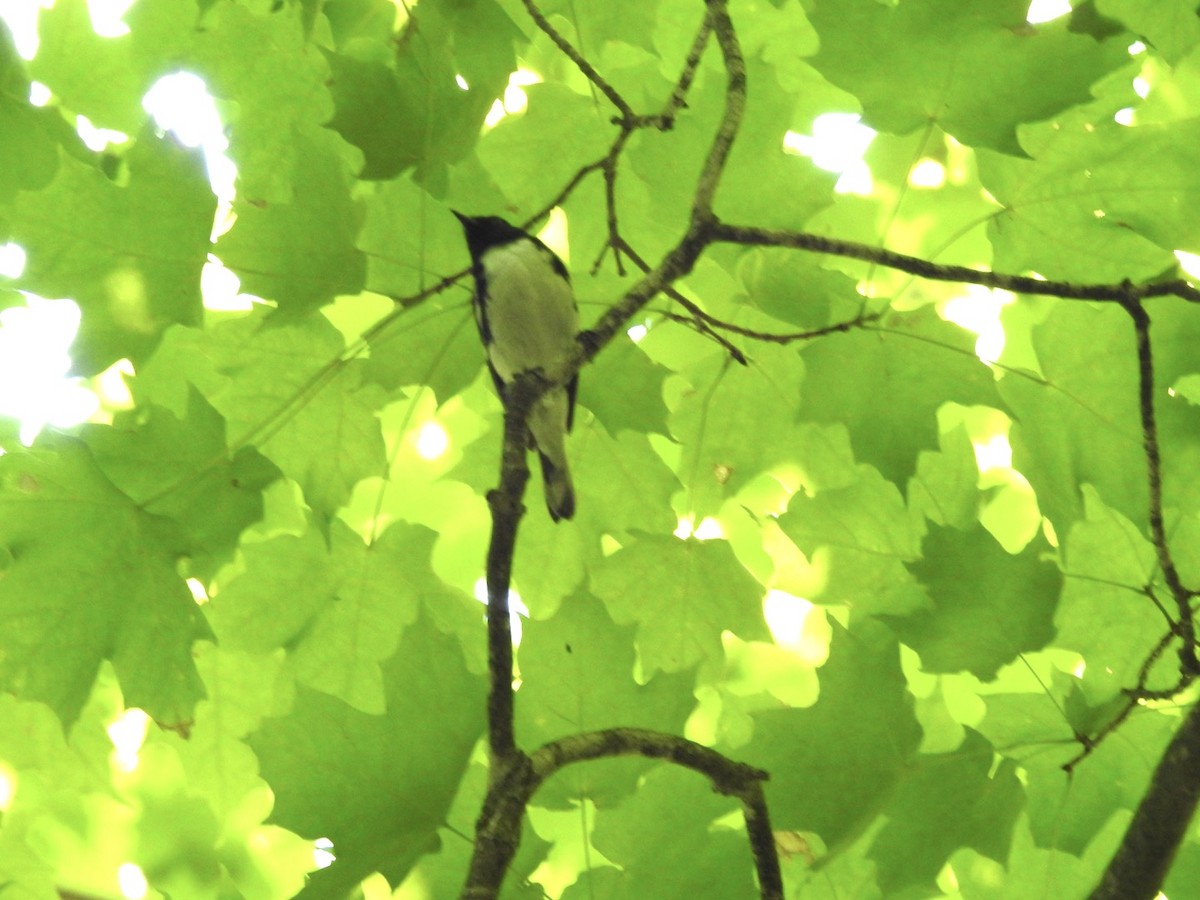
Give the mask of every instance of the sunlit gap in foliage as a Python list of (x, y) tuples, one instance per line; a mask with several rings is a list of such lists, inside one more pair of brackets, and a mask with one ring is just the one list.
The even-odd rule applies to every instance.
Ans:
[(422, 459), (432, 461), (444, 456), (450, 446), (449, 437), (444, 427), (439, 423), (431, 421), (421, 426), (414, 441), (415, 450)]
[[(494, 102), (484, 120), (483, 131), (489, 131), (507, 116), (523, 113), (529, 104), (525, 88), (543, 81), (542, 76), (531, 70), (522, 67), (511, 73), (503, 96)], [(458, 74), (456, 80), (462, 90), (469, 90), (469, 84)]]
[[(522, 629), (521, 616), (529, 617), (529, 611), (514, 585), (510, 585), (508, 598), (510, 614), (510, 625), (514, 646), (519, 646), (522, 636)], [(486, 606), (488, 598), (486, 578), (482, 576), (475, 583), (473, 592), (475, 599)]]
[(135, 862), (125, 862), (118, 867), (117, 874), (118, 886), (123, 896), (129, 900), (141, 900), (147, 895), (149, 886), (148, 881), (142, 870)]
[(185, 582), (194, 601), (199, 606), (206, 605), (211, 599), (207, 589), (204, 584), (194, 577), (192, 578), (187, 578)]
[(824, 113), (813, 121), (811, 136), (792, 131), (786, 132), (783, 142), (784, 151), (808, 157), (818, 167), (840, 175), (835, 187), (836, 192), (864, 195), (872, 193), (873, 182), (870, 170), (863, 158), (877, 132), (861, 123), (860, 116), (855, 113)]
[(698, 525), (694, 525), (694, 517), (686, 516), (678, 519), (677, 526), (674, 532), (675, 536), (681, 539), (695, 538), (697, 540), (720, 540), (726, 537), (724, 529), (720, 522), (712, 517), (705, 517)]
[(24, 60), (32, 59), (38, 46), (37, 21), (38, 11), (40, 4), (35, 0), (6, 0), (0, 3), (0, 19), (6, 23), (12, 36), (16, 51)]
[[(193, 73), (182, 71), (162, 76), (143, 97), (143, 107), (153, 116), (158, 127), (173, 134), (184, 146), (200, 148), (204, 154), (210, 186), (218, 200), (211, 236), (214, 241), (232, 228), (236, 217), (232, 211), (237, 173), (236, 166), (227, 154), (229, 145), (215, 102), (203, 80)], [(243, 311), (253, 307), (254, 299), (240, 293), (240, 280), (211, 253), (201, 273), (201, 294), (206, 308), (216, 310)]]
[(1016, 301), (1015, 295), (1008, 291), (987, 288), (979, 285), (963, 285), (963, 294), (948, 301), (942, 306), (941, 313), (944, 318), (976, 334), (975, 354), (985, 363), (994, 363), (1000, 356), (1005, 346), (1005, 336), (1001, 318), (1002, 310)]
[(1032, 24), (1044, 23), (1060, 17), (1071, 12), (1071, 5), (1069, 0), (1032, 0), (1027, 11), (1026, 21)]
[(16, 793), (18, 778), (16, 771), (6, 762), (0, 759), (0, 813), (7, 811), (11, 806)]
[(946, 184), (947, 175), (945, 166), (937, 160), (929, 158), (923, 158), (914, 165), (908, 175), (908, 184), (913, 188), (934, 190), (942, 187)]
[(763, 614), (775, 643), (791, 652), (808, 665), (817, 666), (824, 664), (828, 657), (830, 630), (823, 611), (807, 599), (779, 589), (770, 589), (763, 600)]
[(1174, 254), (1180, 264), (1183, 271), (1188, 277), (1196, 280), (1200, 280), (1200, 255), (1190, 252), (1182, 250), (1175, 250)]
[(552, 208), (545, 223), (537, 234), (538, 238), (550, 248), (569, 268), (570, 262), (570, 250), (568, 220), (566, 213), (562, 208), (557, 206)]
[(336, 860), (333, 841), (326, 837), (321, 837), (313, 840), (313, 858), (316, 868), (321, 869), (327, 868), (333, 864)]
[(150, 719), (142, 709), (130, 708), (123, 712), (107, 726), (106, 730), (114, 749), (111, 758), (113, 766), (118, 770), (127, 773), (134, 771), (138, 765), (140, 751), (145, 740)]
[(100, 401), (82, 378), (69, 375), (71, 364), (69, 350), (80, 325), (80, 310), (74, 302), (67, 300), (49, 300), (26, 294), (25, 305), (0, 310), (0, 415), (20, 422), (19, 439), (28, 446), (45, 426), (68, 427), (87, 420), (100, 407)]

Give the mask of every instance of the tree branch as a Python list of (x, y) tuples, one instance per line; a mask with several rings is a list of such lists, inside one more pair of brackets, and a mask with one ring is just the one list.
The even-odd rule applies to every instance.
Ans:
[(741, 801), (758, 874), (761, 900), (782, 900), (782, 876), (761, 783), (769, 777), (766, 772), (730, 759), (719, 752), (682, 737), (638, 728), (617, 728), (565, 737), (549, 743), (527, 756), (520, 754), (490, 790), (477, 826), (476, 849), (467, 886), (460, 900), (493, 900), (498, 894), (501, 881), (517, 849), (525, 807), (543, 783), (568, 765), (625, 755), (661, 759), (692, 770), (709, 779), (715, 791)]
[(1137, 285), (1126, 282), (1114, 284), (1077, 284), (995, 272), (954, 265), (941, 265), (922, 259), (856, 242), (841, 240), (803, 232), (786, 231), (718, 223), (714, 224), (710, 237), (712, 241), (757, 246), (789, 247), (869, 262), (931, 280), (968, 283), (1020, 293), (1072, 299), (1123, 303), (1131, 299), (1136, 300), (1173, 294), (1192, 303), (1200, 303), (1200, 291), (1183, 279)]
[(1149, 788), (1139, 804), (1121, 844), (1098, 885), (1089, 896), (1090, 900), (1152, 900), (1159, 892), (1179, 846), (1188, 829), (1200, 798), (1200, 704), (1193, 707), (1172, 739), (1154, 772)]
[(1151, 321), (1141, 302), (1133, 293), (1133, 286), (1128, 284), (1128, 294), (1120, 303), (1133, 320), (1136, 334), (1139, 380), (1139, 402), (1144, 450), (1146, 458), (1149, 501), (1148, 515), (1152, 539), (1159, 567), (1178, 610), (1178, 634), (1181, 640), (1179, 652), (1181, 668), (1186, 677), (1200, 674), (1196, 653), (1196, 638), (1191, 601), (1193, 593), (1184, 586), (1169, 545), (1165, 530), (1162, 491), (1161, 458), (1154, 400), (1154, 368), (1150, 334)]
[(576, 66), (595, 87), (600, 90), (619, 111), (621, 119), (631, 120), (637, 117), (634, 111), (624, 99), (596, 70), (550, 23), (532, 0), (522, 0), (526, 10), (535, 23), (551, 40)]

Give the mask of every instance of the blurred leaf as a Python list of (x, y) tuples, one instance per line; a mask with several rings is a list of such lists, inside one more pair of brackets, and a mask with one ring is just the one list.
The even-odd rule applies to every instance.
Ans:
[(728, 629), (747, 640), (766, 636), (761, 607), (762, 588), (738, 564), (727, 544), (721, 541), (680, 540), (673, 537), (643, 535), (593, 568), (592, 586), (618, 624), (638, 623), (638, 651), (645, 673), (682, 671), (705, 659), (720, 656), (720, 631)]
[(0, 541), (14, 557), (0, 584), (0, 683), (20, 697), (46, 702), (67, 725), (77, 718), (103, 659), (112, 660), (129, 704), (140, 706), (165, 725), (185, 724), (203, 691), (190, 652), (191, 642), (207, 632), (175, 566), (185, 544), (180, 529), (167, 519), (145, 512), (104, 477), (85, 446), (69, 438), (46, 438), (32, 449), (0, 455)]
[[(1098, 42), (1069, 32), (1063, 20), (1035, 25), (1025, 22), (1029, 5), (1022, 0), (1004, 0), (979, 7), (943, 0), (887, 6), (868, 0), (817, 3), (810, 17), (822, 43), (814, 64), (828, 79), (854, 93), (862, 101), (867, 123), (882, 130), (905, 133), (932, 121), (966, 144), (1021, 154), (1014, 127), (1021, 122), (1044, 120), (1065, 107), (1090, 100), (1088, 89), (1093, 81), (1125, 63), (1128, 57), (1121, 41)], [(957, 67), (967, 58), (977, 76), (968, 81), (955, 77)]]
[(332, 841), (338, 862), (312, 876), (301, 897), (333, 897), (350, 889), (372, 871), (379, 870), (397, 885), (421, 854), (437, 844), (437, 832), (466, 769), (472, 748), (483, 729), (483, 681), (467, 672), (455, 642), (421, 621), (407, 629), (395, 653), (384, 666), (383, 679), (388, 711), (382, 716), (367, 715), (332, 697), (299, 687), (295, 709), (286, 716), (269, 720), (249, 740), (277, 797), (273, 820), (309, 838), (326, 837)]

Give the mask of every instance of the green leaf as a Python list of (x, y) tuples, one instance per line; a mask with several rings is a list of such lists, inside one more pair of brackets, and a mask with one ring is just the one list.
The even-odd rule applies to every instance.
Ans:
[[(1153, 579), (1157, 563), (1154, 549), (1131, 522), (1103, 503), (1095, 490), (1084, 487), (1086, 517), (1071, 528), (1064, 545), (1064, 586), (1055, 621), (1058, 631), (1056, 644), (1081, 652), (1088, 663), (1083, 675), (1084, 688), (1091, 701), (1100, 702), (1117, 696), (1123, 689), (1135, 687), (1142, 664), (1169, 626), (1144, 589)], [(1169, 682), (1169, 675), (1159, 678)], [(1166, 687), (1161, 681), (1154, 686)]]
[(1148, 279), (1175, 267), (1174, 249), (1200, 250), (1200, 230), (1190, 212), (1200, 200), (1192, 175), (1200, 161), (1196, 145), (1200, 137), (1200, 122), (1193, 120), (1128, 128), (1076, 115), (1034, 131), (1028, 143), (1033, 162), (983, 154), (980, 171), (983, 184), (1006, 208), (991, 221), (990, 236), (996, 251), (996, 267), (1012, 271), (1035, 270), (1049, 278), (1098, 282)]
[[(495, 100), (502, 95), (516, 63), (512, 44), (521, 33), (500, 7), (490, 0), (469, 0), (455, 3), (437, 0), (414, 10), (398, 41), (398, 52), (389, 66), (344, 54), (326, 53), (333, 75), (331, 88), (337, 110), (328, 125), (362, 150), (366, 161), (359, 176), (366, 179), (389, 179), (414, 166), (458, 162), (475, 142), (484, 119)], [(456, 75), (464, 81), (466, 88), (456, 83)]]
[(315, 617), (292, 656), (299, 681), (341, 698), (357, 709), (382, 716), (384, 712), (384, 685), (380, 664), (394, 653), (402, 630), (416, 620), (422, 597), (433, 598), (448, 591), (428, 566), (435, 534), (421, 527), (395, 522), (369, 545), (338, 522), (332, 532), (333, 544), (330, 562), (338, 581), (333, 598)]
[[(1069, 32), (1063, 21), (1034, 25), (1025, 22), (1029, 5), (1022, 0), (1004, 0), (981, 7), (944, 0), (886, 6), (869, 0), (818, 3), (809, 16), (821, 40), (821, 50), (812, 63), (830, 80), (860, 99), (868, 123), (878, 129), (903, 134), (932, 121), (964, 143), (1021, 155), (1015, 129), (1018, 123), (1045, 120), (1066, 107), (1090, 100), (1089, 87), (1098, 78), (1124, 64), (1128, 57), (1121, 41), (1098, 42)], [(971, 76), (962, 67), (968, 59)]]
[(578, 428), (567, 446), (579, 501), (577, 513), (580, 523), (592, 526), (598, 534), (620, 534), (636, 531), (672, 533), (678, 525), (670, 506), (671, 496), (681, 487), (676, 477), (655, 451), (645, 435), (631, 430), (622, 432), (615, 438), (609, 436), (602, 428)]
[[(601, 115), (589, 99), (557, 84), (536, 84), (527, 88), (528, 110), (521, 115), (507, 117), (481, 139), (477, 151), (480, 161), (511, 202), (505, 212), (514, 222), (538, 209), (558, 192), (561, 186), (579, 167), (602, 158), (614, 136), (605, 116)], [(537, 158), (537, 165), (529, 165), (529, 158)], [(553, 152), (545, 152), (546, 147), (553, 147)]]
[(774, 828), (813, 831), (830, 847), (858, 836), (884, 808), (890, 793), (907, 774), (920, 741), (920, 730), (900, 667), (898, 645), (884, 626), (865, 620), (850, 631), (834, 623), (828, 662), (819, 670), (820, 697), (811, 708), (769, 710), (754, 715), (754, 739), (737, 753), (748, 762), (772, 773), (765, 789)]
[(133, 133), (141, 131), (148, 116), (140, 100), (158, 78), (178, 70), (178, 60), (197, 24), (197, 7), (193, 0), (139, 0), (124, 17), (129, 33), (118, 37), (100, 37), (94, 30), (86, 0), (64, 0), (43, 13), (38, 20), (39, 51), (29, 65), (32, 76), (49, 87), (72, 112), (86, 115), (97, 126)]
[(721, 658), (720, 633), (727, 629), (746, 639), (762, 638), (767, 634), (761, 608), (762, 587), (743, 570), (727, 544), (721, 541), (679, 540), (673, 537), (643, 535), (592, 568), (592, 586), (618, 624), (638, 623), (637, 645), (644, 672), (649, 676), (661, 670), (669, 673), (683, 671), (706, 658)]
[(288, 3), (266, 14), (258, 14), (244, 4), (217, 2), (209, 9), (189, 50), (188, 63), (203, 79), (212, 96), (228, 102), (230, 154), (238, 169), (238, 193), (241, 200), (259, 202), (290, 202), (296, 183), (296, 134), (309, 134), (328, 121), (334, 110), (328, 86), (330, 71), (324, 57), (307, 43), (301, 6)]
[(999, 669), (1023, 653), (1041, 649), (1054, 638), (1053, 622), (1056, 602), (1063, 580), (1053, 562), (1044, 559), (1050, 548), (1038, 538), (1018, 554), (1009, 554), (984, 527), (977, 525), (968, 532), (933, 526), (922, 543), (922, 558), (909, 566), (932, 600), (932, 609), (891, 623), (901, 640), (919, 652), (925, 672), (947, 673), (966, 670), (985, 681), (994, 680)]
[(1167, 62), (1175, 65), (1190, 51), (1200, 43), (1200, 21), (1190, 0), (1097, 0), (1096, 7), (1102, 14), (1119, 20), (1131, 31), (1158, 50)]
[(389, 390), (406, 385), (428, 385), (434, 392), (439, 402), (444, 402), (467, 387), (481, 372), (485, 355), (469, 305), (461, 299), (438, 298), (424, 303), (419, 307), (405, 312), (371, 341), (372, 352), (365, 371), (365, 377)]
[(175, 323), (198, 325), (202, 314), (198, 276), (210, 250), (209, 238), (216, 202), (208, 185), (198, 154), (145, 132), (126, 156), (129, 170), (128, 184), (120, 187), (95, 169), (65, 157), (56, 178), (42, 192), (20, 193), (9, 211), (13, 237), (29, 254), (21, 286), (44, 296), (73, 298), (84, 313), (71, 356), (77, 370), (92, 375), (123, 356), (137, 363), (149, 356), (166, 328)]
[(903, 565), (919, 558), (920, 533), (894, 485), (867, 466), (858, 467), (859, 479), (848, 485), (809, 494), (803, 490), (794, 494), (785, 514), (779, 517), (779, 526), (820, 572), (822, 590), (811, 599), (828, 604), (845, 603), (870, 614), (907, 615), (929, 603)]
[(791, 442), (792, 429), (799, 404), (804, 367), (795, 350), (785, 347), (763, 347), (757, 350), (754, 362), (743, 368), (725, 357), (706, 359), (691, 377), (693, 387), (676, 408), (670, 422), (673, 437), (684, 447), (679, 469), (680, 479), (688, 491), (688, 510), (699, 519), (716, 511), (724, 500), (766, 470), (790, 458), (794, 453)]
[(363, 478), (385, 472), (384, 447), (376, 411), (385, 398), (377, 385), (363, 384), (364, 361), (340, 362), (344, 341), (329, 322), (319, 315), (286, 321), (252, 316), (227, 322), (199, 335), (185, 332), (173, 335), (167, 353), (159, 353), (138, 379), (158, 402), (174, 406), (170, 398), (193, 381), (228, 422), (228, 442), (234, 447), (253, 439), (263, 454), (300, 485), (310, 506), (326, 519), (347, 500), (354, 485)]
[(289, 202), (253, 201), (236, 205), (237, 219), (233, 229), (217, 243), (216, 251), (223, 263), (240, 277), (242, 291), (276, 301), (280, 310), (292, 313), (304, 313), (331, 302), (337, 294), (353, 294), (363, 289), (366, 275), (365, 257), (354, 247), (362, 216), (348, 194), (348, 171), (328, 141), (299, 136), (294, 144), (296, 187)]
[(348, 890), (372, 871), (381, 871), (394, 885), (400, 882), (421, 854), (436, 845), (438, 825), (443, 821), (483, 726), (483, 681), (466, 671), (456, 642), (420, 621), (407, 630), (396, 652), (383, 668), (388, 711), (382, 717), (365, 714), (332, 697), (303, 687), (298, 689), (295, 709), (285, 716), (269, 720), (249, 739), (276, 797), (273, 820), (309, 838), (328, 837), (338, 861), (313, 876), (301, 897), (330, 897)]
[(999, 862), (1007, 858), (1012, 829), (1025, 801), (1014, 764), (1003, 763), (992, 776), (994, 761), (993, 747), (976, 732), (968, 730), (964, 744), (951, 753), (921, 756), (899, 784), (884, 813), (888, 820), (871, 845), (870, 855), (879, 865), (879, 884), (888, 893), (916, 885), (929, 890), (951, 853), (960, 846), (972, 846)]
[(17, 53), (7, 24), (0, 20), (0, 132), (7, 136), (0, 150), (0, 204), (8, 204), (19, 190), (35, 190), (43, 188), (51, 181), (59, 166), (58, 146), (68, 130), (56, 111), (37, 108), (27, 101), (30, 85), (23, 62)]
[(624, 430), (647, 434), (667, 434), (666, 420), (667, 410), (662, 397), (663, 383), (670, 371), (651, 361), (633, 341), (619, 339), (604, 350), (579, 378), (578, 401), (593, 412), (610, 434), (615, 437)]
[(104, 477), (84, 445), (67, 438), (46, 438), (34, 448), (0, 456), (0, 542), (13, 556), (0, 585), (0, 680), (7, 691), (48, 704), (66, 724), (76, 720), (104, 658), (113, 661), (128, 704), (140, 706), (165, 725), (187, 721), (202, 690), (191, 655), (191, 641), (206, 634), (199, 613), (175, 567), (183, 545), (182, 535), (169, 520), (146, 513)]
[(908, 503), (910, 508), (921, 511), (926, 518), (937, 524), (968, 530), (977, 519), (980, 495), (977, 485), (980, 473), (971, 441), (964, 427), (960, 425), (951, 431), (939, 434), (940, 452), (922, 451), (918, 457), (916, 474), (908, 483)]
[(616, 898), (713, 896), (746, 897), (754, 895), (751, 858), (744, 833), (712, 829), (711, 822), (733, 811), (732, 799), (718, 796), (699, 775), (663, 765), (650, 773), (632, 799), (615, 810), (598, 815), (593, 837), (597, 849), (621, 869), (605, 868), (594, 869), (563, 896), (568, 900), (581, 900), (595, 896)]
[[(1042, 372), (1041, 379), (1017, 373), (1006, 376), (1000, 383), (1001, 393), (1016, 418), (1011, 434), (1014, 466), (1026, 476), (1037, 493), (1039, 504), (1061, 536), (1082, 514), (1081, 485), (1092, 484), (1104, 502), (1137, 524), (1147, 522), (1147, 481), (1138, 398), (1138, 371), (1132, 322), (1116, 305), (1095, 306), (1076, 303), (1057, 303), (1046, 320), (1033, 331), (1033, 343)], [(1188, 474), (1200, 449), (1200, 426), (1182, 399), (1159, 396), (1156, 401), (1166, 504), (1195, 508), (1199, 500)], [(1155, 377), (1160, 384), (1171, 385), (1180, 375), (1195, 368), (1191, 350), (1200, 338), (1200, 326), (1182, 301), (1167, 299), (1155, 303), (1151, 314)]]
[(291, 645), (306, 634), (313, 619), (326, 607), (332, 604), (337, 583), (335, 571), (323, 538), (313, 529), (299, 536), (281, 535), (266, 541), (246, 545), (243, 551), (243, 572), (223, 586), (206, 608), (207, 616), (222, 646), (237, 650), (260, 652)]
[(225, 422), (197, 390), (190, 389), (186, 417), (177, 417), (165, 408), (150, 404), (144, 423), (120, 422), (113, 427), (89, 426), (82, 434), (98, 466), (119, 489), (150, 513), (174, 520), (186, 536), (191, 573), (212, 573), (232, 555), (243, 530), (260, 519), (263, 511), (262, 490), (279, 476), (278, 470), (251, 447), (244, 447), (231, 455), (226, 446)]
[(911, 312), (894, 314), (881, 327), (831, 335), (806, 347), (802, 354), (807, 371), (801, 417), (807, 421), (843, 423), (849, 429), (856, 459), (870, 463), (897, 485), (904, 485), (915, 470), (919, 451), (938, 446), (937, 409), (950, 400), (965, 405), (1001, 405), (989, 369), (974, 355), (974, 338), (970, 333), (939, 318), (931, 307)]
[[(636, 727), (680, 735), (695, 704), (692, 672), (671, 675), (660, 673), (644, 684), (634, 680), (635, 654), (631, 638), (634, 629), (615, 626), (601, 602), (587, 594), (575, 594), (549, 621), (528, 624), (518, 654), (523, 683), (516, 728), (523, 741), (532, 747), (575, 734), (617, 727)], [(649, 768), (650, 762), (632, 763), (628, 760), (600, 760), (565, 769), (537, 793), (539, 805), (571, 808), (573, 799), (585, 798), (600, 806), (609, 806), (634, 790), (638, 776)]]
[(778, 320), (810, 330), (829, 324), (831, 310), (836, 302), (849, 300), (859, 301), (853, 282), (846, 275), (823, 268), (815, 259), (782, 249), (768, 248), (753, 250), (745, 254), (738, 263), (750, 304)]

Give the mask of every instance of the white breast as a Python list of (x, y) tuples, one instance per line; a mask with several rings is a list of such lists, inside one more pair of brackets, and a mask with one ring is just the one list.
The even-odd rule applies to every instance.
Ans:
[(546, 369), (561, 361), (573, 351), (578, 330), (578, 316), (570, 284), (555, 272), (546, 251), (529, 241), (523, 240), (486, 251), (481, 260), (488, 290), (487, 319), (492, 341), (490, 349), (491, 363), (502, 380), (509, 381), (517, 373), (539, 368)]

